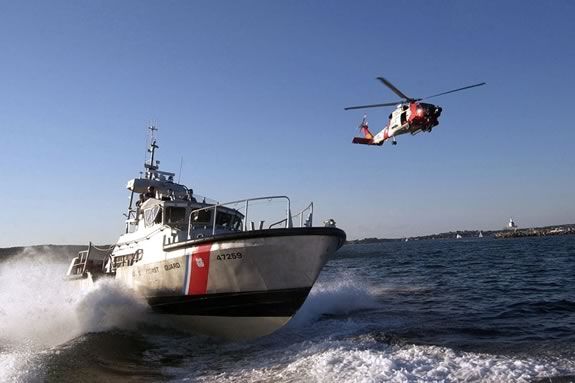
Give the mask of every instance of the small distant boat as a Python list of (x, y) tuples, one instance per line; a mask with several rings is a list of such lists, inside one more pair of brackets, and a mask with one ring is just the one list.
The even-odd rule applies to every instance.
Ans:
[(456, 237), (456, 239), (460, 239), (463, 237), (459, 234), (457, 234)]
[(481, 231), (480, 231), (478, 236), (479, 238), (483, 238), (483, 235)]
[(403, 240), (406, 242), (408, 242), (409, 239), (407, 237)]

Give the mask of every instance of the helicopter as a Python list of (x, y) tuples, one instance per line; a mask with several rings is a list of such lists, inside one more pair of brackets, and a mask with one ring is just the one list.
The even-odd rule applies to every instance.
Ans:
[(401, 101), (377, 104), (354, 106), (343, 108), (347, 110), (360, 109), (393, 106), (396, 106), (395, 110), (389, 115), (389, 120), (385, 128), (375, 135), (372, 134), (369, 129), (366, 115), (365, 114), (359, 128), (364, 137), (354, 137), (352, 142), (356, 144), (373, 145), (381, 146), (386, 140), (391, 139), (393, 145), (397, 145), (396, 136), (403, 134), (410, 133), (413, 135), (423, 132), (431, 132), (433, 128), (439, 124), (438, 120), (443, 108), (439, 106), (419, 101), (439, 96), (472, 88), (485, 85), (485, 82), (480, 83), (440, 93), (422, 98), (415, 99), (407, 96), (390, 82), (381, 76), (376, 78), (402, 99)]

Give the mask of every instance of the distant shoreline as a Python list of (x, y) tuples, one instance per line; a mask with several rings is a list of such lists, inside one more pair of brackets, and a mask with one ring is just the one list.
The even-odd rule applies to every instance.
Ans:
[[(484, 238), (498, 238), (540, 237), (564, 235), (571, 235), (575, 234), (575, 224), (564, 224), (562, 225), (554, 225), (542, 227), (493, 230), (469, 230), (453, 231), (435, 234), (420, 236), (415, 236), (396, 238), (378, 238), (374, 237), (350, 240), (346, 241), (346, 244), (360, 244), (386, 242), (393, 242), (419, 240), (435, 240), (456, 239), (457, 234), (461, 236), (461, 239), (470, 238), (479, 238), (480, 232)], [(34, 250), (42, 252), (61, 253), (69, 257), (72, 253), (75, 256), (78, 252), (87, 248), (87, 245), (56, 245), (48, 244), (46, 245), (16, 246), (12, 247), (0, 248), (0, 260), (5, 260), (26, 250)]]
[(484, 238), (499, 238), (538, 237), (564, 235), (571, 235), (575, 234), (575, 224), (565, 224), (563, 225), (554, 225), (542, 227), (528, 228), (522, 228), (494, 230), (469, 230), (453, 231), (429, 235), (397, 238), (369, 238), (349, 240), (345, 243), (350, 244), (363, 244), (370, 243), (389, 242), (419, 240), (434, 240), (455, 239), (459, 235), (461, 239), (468, 238), (479, 238), (480, 232)]
[(79, 251), (87, 249), (87, 245), (50, 245), (41, 245), (21, 246), (2, 248), (0, 248), (0, 261), (4, 261), (20, 254), (26, 251), (34, 252), (56, 256), (56, 258), (69, 259), (72, 257), (76, 256)]

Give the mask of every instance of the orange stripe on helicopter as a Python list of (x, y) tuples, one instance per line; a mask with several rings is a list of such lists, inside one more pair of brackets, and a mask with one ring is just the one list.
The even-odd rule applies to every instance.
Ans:
[(369, 139), (373, 139), (373, 136), (369, 130), (366, 125), (362, 125), (361, 128), (362, 133), (363, 133), (365, 138)]

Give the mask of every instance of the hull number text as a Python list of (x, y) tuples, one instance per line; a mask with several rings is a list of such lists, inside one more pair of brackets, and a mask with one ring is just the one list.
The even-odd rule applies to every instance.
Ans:
[(242, 253), (240, 252), (234, 252), (232, 253), (218, 254), (216, 258), (218, 259), (216, 260), (231, 260), (242, 259), (243, 257)]

